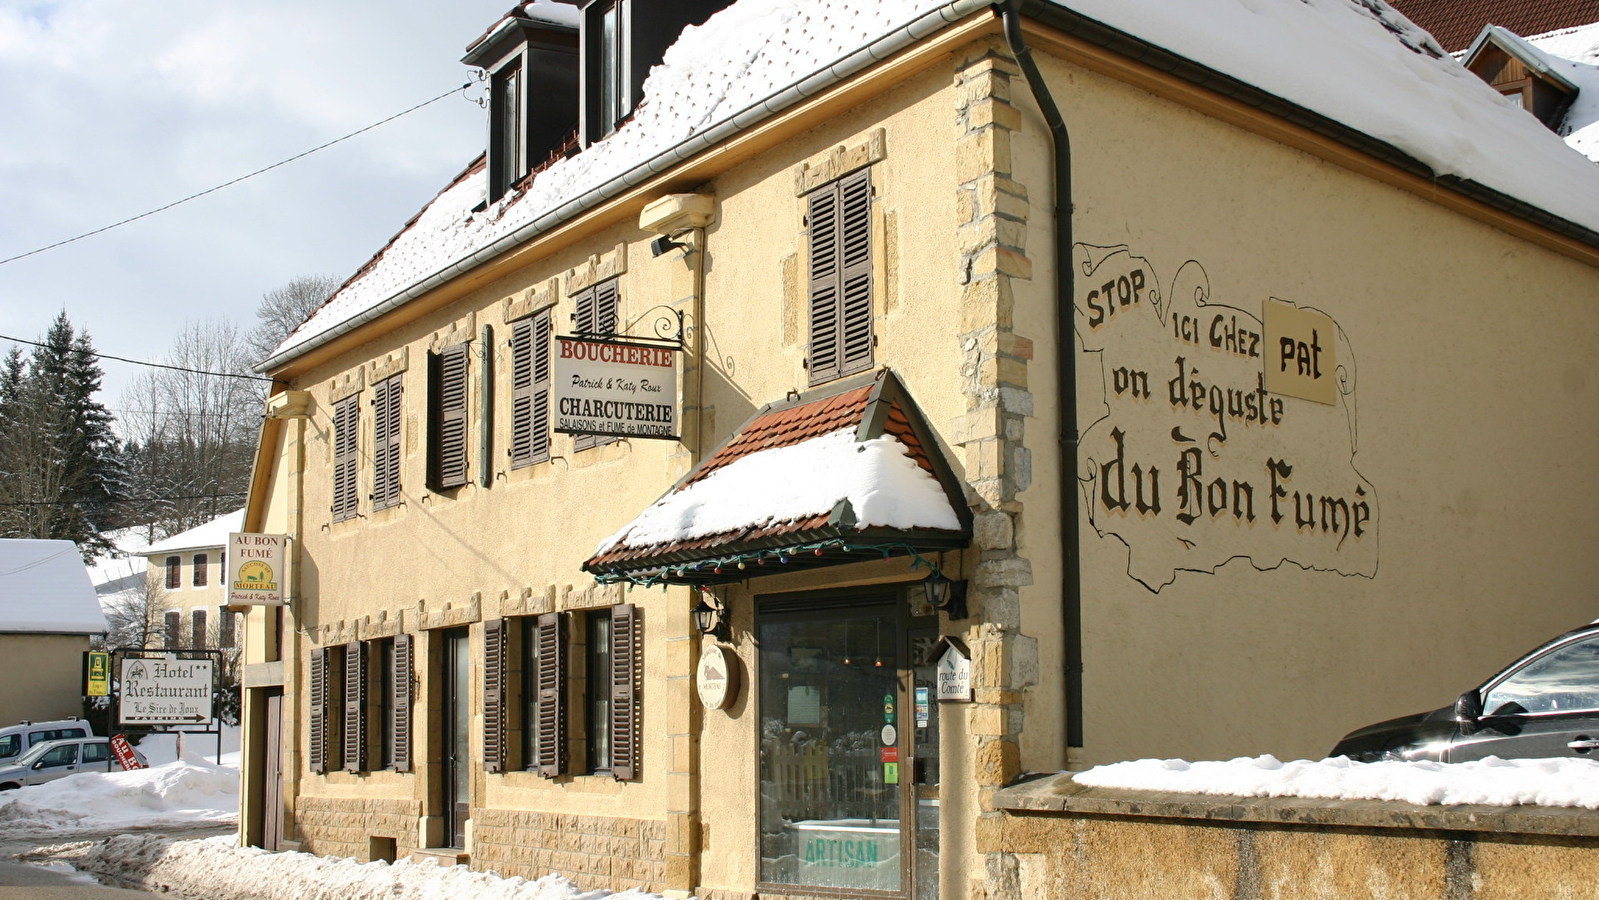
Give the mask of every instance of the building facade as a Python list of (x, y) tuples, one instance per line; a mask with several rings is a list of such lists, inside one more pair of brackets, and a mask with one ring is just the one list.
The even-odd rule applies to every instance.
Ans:
[[(1467, 177), (1426, 167), (1432, 119), (1379, 141), (1355, 109), (1303, 99), (1265, 74), (1233, 75), (1133, 12), (1043, 2), (1004, 17), (980, 3), (814, 4), (786, 18), (742, 4), (682, 11), (683, 38), (657, 60), (610, 36), (646, 26), (632, 3), (522, 6), (468, 51), (496, 85), (490, 148), (261, 366), (282, 385), (269, 403), (244, 530), (291, 536), (289, 604), (251, 610), (246, 631), (244, 839), (253, 844), (375, 859), (426, 853), (500, 872), (703, 896), (1008, 896), (1005, 852), (990, 841), (994, 792), (1022, 775), (1142, 756), (1320, 755), (1350, 727), (1452, 700), (1447, 693), (1550, 634), (1591, 618), (1593, 479), (1580, 463), (1596, 435), (1586, 416), (1599, 242), (1579, 211), (1599, 175), (1531, 118), (1523, 122), (1400, 18), (1355, 2), (1293, 11), (1281, 28), (1346, 41), (1347, 89), (1437, 66), (1440, 99), (1510, 134), (1533, 156)], [(587, 346), (672, 368), (616, 378), (633, 399), (586, 406), (568, 359)], [(529, 73), (575, 55), (579, 78), (549, 81), (548, 104), (580, 124), (557, 148), (535, 144)], [(1494, 181), (1534, 159), (1559, 186)], [(1404, 63), (1365, 72), (1372, 47)]]
[(7, 689), (0, 699), (0, 724), (83, 717), (84, 713), (85, 667), (84, 655), (90, 648), (91, 638), (106, 633), (107, 624), (76, 543), (58, 540), (0, 539), (0, 649), (8, 663)]

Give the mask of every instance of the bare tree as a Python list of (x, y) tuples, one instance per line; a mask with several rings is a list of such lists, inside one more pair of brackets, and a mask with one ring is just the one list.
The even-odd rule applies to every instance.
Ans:
[(172, 608), (171, 596), (154, 577), (146, 577), (137, 581), (132, 587), (102, 599), (102, 608), (108, 621), (108, 631), (103, 642), (106, 648), (161, 646), (165, 630), (165, 613)]
[(150, 524), (153, 539), (191, 528), (241, 506), (247, 488), (266, 382), (228, 375), (248, 375), (250, 352), (238, 327), (225, 321), (190, 323), (178, 336), (164, 361), (191, 371), (152, 369), (137, 377), (125, 393), (123, 424), (127, 449), (123, 466), (135, 521)]
[(297, 278), (265, 294), (256, 313), (259, 323), (246, 337), (254, 362), (268, 357), (274, 349), (332, 295), (342, 283), (334, 277), (318, 275)]

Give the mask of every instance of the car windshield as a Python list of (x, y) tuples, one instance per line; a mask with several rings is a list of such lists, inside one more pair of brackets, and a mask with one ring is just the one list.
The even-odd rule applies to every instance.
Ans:
[(43, 756), (52, 746), (52, 742), (42, 742), (33, 746), (26, 752), (16, 759), (14, 765), (27, 766), (31, 765)]

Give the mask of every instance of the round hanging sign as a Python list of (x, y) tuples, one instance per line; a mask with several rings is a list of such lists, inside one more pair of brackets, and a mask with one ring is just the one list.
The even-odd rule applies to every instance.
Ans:
[(739, 662), (735, 654), (728, 648), (712, 642), (703, 648), (696, 670), (696, 685), (700, 700), (707, 709), (725, 709), (735, 701), (739, 686)]

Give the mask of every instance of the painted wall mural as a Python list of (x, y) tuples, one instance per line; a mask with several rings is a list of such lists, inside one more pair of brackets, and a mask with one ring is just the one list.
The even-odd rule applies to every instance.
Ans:
[(1091, 396), (1097, 369), (1103, 386), (1104, 412), (1082, 432), (1080, 481), (1091, 523), (1101, 537), (1118, 539), (1128, 550), (1128, 575), (1156, 593), (1185, 572), (1211, 573), (1234, 560), (1265, 572), (1289, 564), (1309, 570), (1372, 578), (1378, 569), (1378, 504), (1376, 488), (1357, 471), (1356, 358), (1342, 329), (1322, 311), (1274, 298), (1214, 303), (1209, 276), (1197, 260), (1183, 262), (1165, 289), (1152, 263), (1124, 246), (1079, 245), (1075, 246), (1077, 335), (1089, 357), (1079, 366), (1080, 398)]

